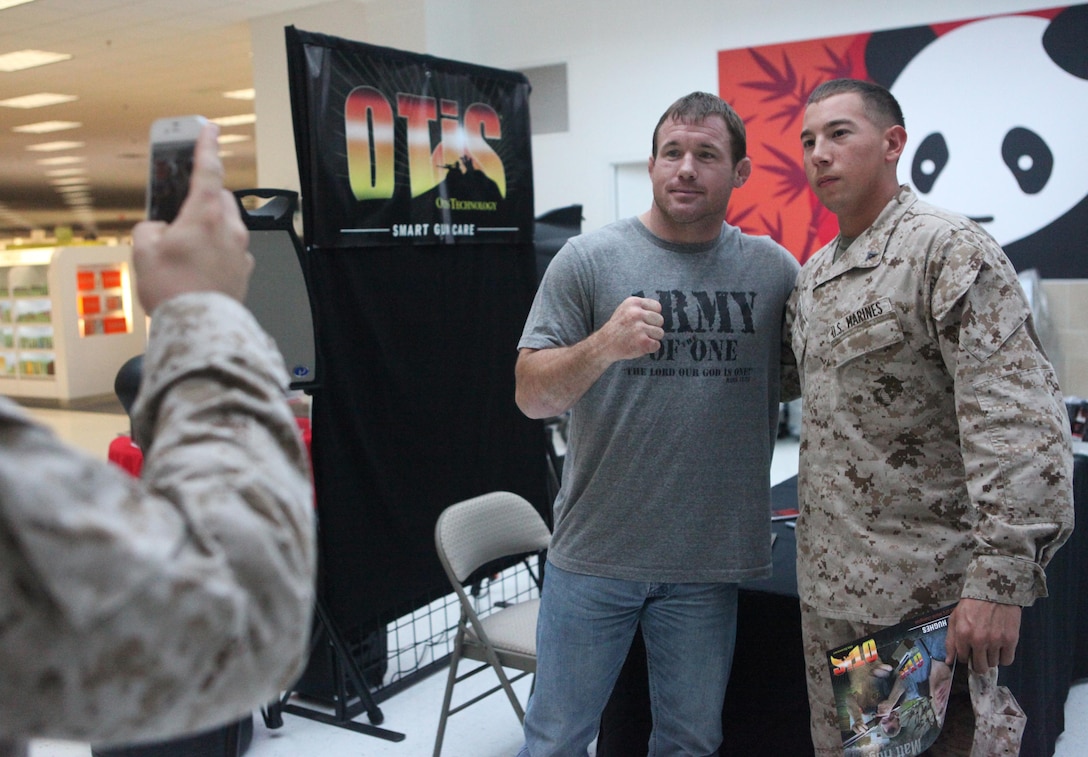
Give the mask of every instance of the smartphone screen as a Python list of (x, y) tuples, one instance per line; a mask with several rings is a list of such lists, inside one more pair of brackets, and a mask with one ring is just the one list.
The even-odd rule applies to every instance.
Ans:
[(191, 142), (175, 142), (152, 144), (148, 215), (149, 219), (171, 222), (175, 219), (187, 193), (192, 169), (195, 144)]
[(198, 116), (185, 116), (157, 120), (151, 127), (150, 162), (147, 208), (147, 219), (172, 222), (176, 217), (188, 191), (193, 165), (196, 138), (205, 120)]

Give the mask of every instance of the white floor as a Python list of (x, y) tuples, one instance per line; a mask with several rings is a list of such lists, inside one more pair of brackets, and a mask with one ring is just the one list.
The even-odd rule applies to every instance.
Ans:
[[(254, 738), (246, 757), (423, 757), (431, 754), (446, 679), (444, 670), (395, 695), (379, 705), (385, 718), (380, 727), (406, 735), (401, 742), (393, 742), (286, 714), (282, 729), (268, 730), (259, 714), (254, 717)], [(521, 729), (512, 709), (502, 694), (494, 695), (450, 718), (443, 750), (444, 757), (512, 757), (521, 745)], [(128, 425), (125, 416), (96, 413), (35, 409), (30, 411), (42, 422), (53, 427), (62, 438), (104, 460), (109, 443), (118, 433), (127, 433)], [(1059, 740), (1054, 757), (1088, 757), (1088, 681), (1073, 687), (1066, 704), (1066, 731)], [(91, 751), (86, 745), (42, 740), (32, 745), (30, 757), (89, 757)], [(797, 443), (786, 441), (779, 444), (771, 476), (773, 484), (796, 473)], [(489, 685), (486, 672), (458, 686), (455, 696)], [(514, 684), (524, 703), (528, 691), (528, 678)], [(367, 723), (365, 714), (357, 721)]]

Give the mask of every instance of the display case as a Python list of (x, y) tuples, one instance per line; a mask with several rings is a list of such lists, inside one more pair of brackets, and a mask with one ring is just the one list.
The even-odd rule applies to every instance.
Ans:
[(134, 296), (130, 246), (72, 246), (0, 251), (0, 394), (15, 397), (54, 399), (63, 405), (78, 399), (112, 394), (117, 369), (129, 358), (145, 351), (147, 331), (145, 314)]

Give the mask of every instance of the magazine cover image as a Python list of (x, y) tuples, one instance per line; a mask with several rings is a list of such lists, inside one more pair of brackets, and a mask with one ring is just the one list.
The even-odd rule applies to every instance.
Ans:
[(945, 646), (948, 618), (953, 608), (949, 607), (921, 617), (915, 618), (830, 651), (828, 657), (839, 716), (845, 757), (913, 757), (922, 753), (936, 740), (943, 722), (952, 680), (954, 661), (947, 660)]

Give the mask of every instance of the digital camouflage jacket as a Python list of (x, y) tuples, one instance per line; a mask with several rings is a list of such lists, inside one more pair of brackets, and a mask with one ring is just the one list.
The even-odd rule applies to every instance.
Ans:
[(179, 296), (155, 310), (142, 385), (133, 413), (136, 436), (145, 454), (142, 480), (66, 446), (10, 402), (0, 399), (0, 756), (23, 754), (26, 739), (39, 736), (107, 744), (162, 737), (223, 724), (268, 702), (293, 681), (306, 657), (312, 607), (315, 554), (309, 464), (285, 395), (287, 375), (274, 344), (240, 303), (216, 293)]
[(889, 625), (908, 615), (969, 598), (1026, 606), (1046, 594), (1044, 567), (1073, 529), (1072, 458), (1068, 418), (1053, 369), (1041, 347), (1017, 275), (998, 244), (974, 223), (921, 202), (905, 185), (872, 225), (834, 262), (835, 241), (818, 252), (803, 268), (787, 308), (785, 337), (796, 358), (803, 398), (799, 479), (798, 580), (801, 599), (828, 617)]

